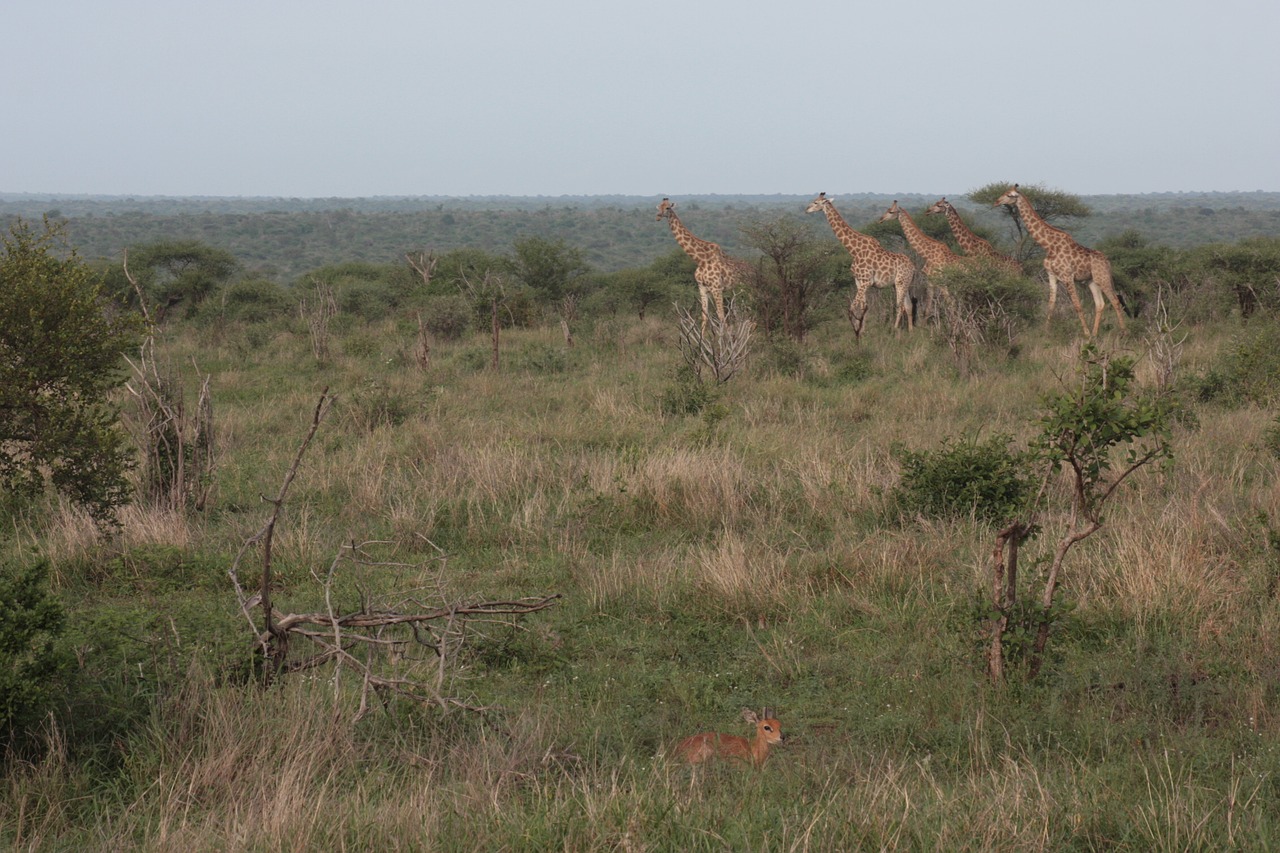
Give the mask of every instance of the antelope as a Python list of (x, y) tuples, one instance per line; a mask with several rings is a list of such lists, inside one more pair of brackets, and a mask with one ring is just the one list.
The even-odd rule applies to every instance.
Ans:
[(691, 765), (696, 765), (714, 757), (750, 763), (753, 767), (761, 767), (767, 758), (770, 746), (783, 742), (783, 737), (779, 721), (770, 715), (769, 709), (764, 709), (759, 717), (754, 711), (744, 708), (742, 718), (756, 727), (755, 739), (750, 740), (744, 737), (716, 732), (708, 732), (694, 735), (684, 739), (677, 746), (675, 752), (677, 758)]

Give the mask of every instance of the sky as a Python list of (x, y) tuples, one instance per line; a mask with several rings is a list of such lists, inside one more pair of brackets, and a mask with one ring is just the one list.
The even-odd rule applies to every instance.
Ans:
[(909, 193), (959, 194), (998, 181), (1038, 184), (1076, 194), (1280, 190), (1280, 3), (1270, 0), (996, 0), (869, 2), (865, 0), (663, 0), (360, 0), (353, 2), (274, 0), (9, 0), (0, 30), (0, 193), (319, 198), (440, 195), (637, 195)]

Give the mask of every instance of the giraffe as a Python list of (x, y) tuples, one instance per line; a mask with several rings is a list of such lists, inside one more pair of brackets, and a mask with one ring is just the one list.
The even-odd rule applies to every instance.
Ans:
[(1044, 267), (1049, 276), (1049, 315), (1051, 316), (1056, 302), (1058, 282), (1062, 282), (1067, 288), (1085, 335), (1091, 334), (1085, 320), (1080, 298), (1075, 285), (1076, 281), (1087, 281), (1095, 304), (1095, 314), (1092, 335), (1097, 336), (1107, 300), (1113, 305), (1121, 331), (1125, 328), (1123, 312), (1114, 287), (1110, 262), (1103, 253), (1080, 245), (1066, 232), (1050, 225), (1037, 213), (1028, 199), (1020, 193), (1016, 184), (998, 198), (993, 206), (1014, 205), (1029, 234), (1045, 251)]
[(888, 210), (879, 218), (879, 222), (894, 220), (899, 221), (908, 244), (924, 260), (923, 273), (929, 276), (947, 267), (963, 263), (965, 259), (955, 253), (944, 243), (926, 235), (906, 210), (901, 208), (895, 200)]
[(683, 224), (674, 210), (674, 204), (665, 196), (658, 207), (657, 220), (667, 219), (672, 233), (680, 247), (696, 262), (695, 279), (698, 285), (702, 314), (702, 334), (706, 334), (708, 322), (709, 298), (714, 300), (722, 329), (725, 323), (724, 290), (736, 286), (741, 280), (743, 264), (729, 257), (718, 244), (696, 238)]
[(991, 244), (970, 230), (952, 204), (944, 197), (925, 211), (925, 215), (944, 214), (958, 243), (967, 256), (989, 258), (1000, 267), (1013, 273), (1022, 274), (1022, 267), (1014, 259), (997, 251)]
[[(956, 254), (945, 244), (925, 234), (906, 210), (901, 208), (896, 199), (887, 211), (880, 217), (879, 222), (897, 220), (909, 245), (924, 260), (923, 271), (929, 286), (927, 314), (932, 315), (936, 309), (933, 276), (945, 268), (966, 263), (968, 259)], [(952, 299), (949, 289), (939, 284), (936, 289), (940, 291), (945, 301), (950, 304)]]
[(895, 289), (895, 313), (894, 330), (898, 330), (901, 319), (905, 314), (909, 331), (913, 329), (909, 287), (915, 273), (915, 267), (908, 256), (886, 250), (873, 238), (855, 230), (846, 222), (823, 191), (805, 209), (808, 214), (822, 210), (835, 234), (852, 257), (851, 270), (857, 288), (849, 308), (850, 321), (859, 341), (867, 309), (866, 293), (869, 287), (883, 287), (892, 283)]

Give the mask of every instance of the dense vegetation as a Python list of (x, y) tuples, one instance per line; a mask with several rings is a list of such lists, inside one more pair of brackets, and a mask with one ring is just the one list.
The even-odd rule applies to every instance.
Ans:
[[(35, 221), (45, 214), (67, 220), (69, 238), (85, 257), (117, 260), (126, 246), (191, 239), (232, 253), (257, 274), (286, 281), (317, 267), (349, 262), (398, 263), (408, 250), (473, 248), (504, 253), (517, 240), (529, 237), (563, 239), (580, 249), (591, 266), (605, 272), (644, 265), (671, 246), (669, 234), (652, 220), (656, 197), (479, 198), (279, 199), (51, 198), (0, 194), (0, 222), (17, 215)], [(1071, 222), (1070, 228), (1083, 244), (1094, 245), (1106, 236), (1132, 229), (1154, 244), (1180, 247), (1280, 234), (1280, 193), (1202, 193), (1080, 197), (1094, 215)], [(802, 211), (810, 196), (705, 196), (679, 199), (682, 213), (698, 235), (734, 251), (747, 247), (740, 231), (744, 225)], [(849, 194), (836, 196), (842, 213), (852, 225), (875, 219), (895, 197)], [(958, 198), (952, 198), (977, 225), (1000, 233), (1003, 217)], [(912, 211), (938, 198), (907, 194), (896, 197)], [(807, 225), (819, 234), (825, 226), (819, 217)]]
[[(1045, 323), (1042, 284), (968, 275), (952, 282), (968, 313), (939, 316), (895, 337), (881, 291), (859, 346), (848, 329), (848, 264), (818, 216), (801, 281), (761, 275), (739, 298), (759, 325), (745, 369), (718, 385), (683, 360), (672, 302), (694, 303), (690, 269), (648, 207), (603, 210), (657, 234), (637, 262), (605, 270), (574, 230), (508, 235), (452, 247), (423, 235), (376, 258), (345, 256), (269, 277), (230, 244), (179, 231), (124, 238), (143, 298), (172, 307), (155, 332), (156, 377), (191, 410), (207, 378), (216, 451), (198, 505), (150, 498), (143, 467), (114, 533), (56, 493), (3, 507), (0, 648), (13, 701), (0, 807), (0, 843), (23, 849), (672, 849), (1053, 849), (1272, 848), (1280, 834), (1280, 674), (1275, 667), (1280, 591), (1280, 241), (1275, 236), (1175, 248), (1121, 227), (1105, 243), (1134, 316), (1125, 335), (1107, 329), (1086, 364), (1068, 304)], [(1138, 471), (1113, 493), (1099, 531), (1069, 552), (1052, 612), (1018, 611), (1014, 628), (1053, 627), (1039, 673), (1018, 665), (1027, 644), (1010, 630), (1007, 677), (993, 684), (987, 661), (996, 530), (1029, 488), (1028, 454), (1073, 414), (1061, 403), (1108, 368), (1101, 351), (1132, 374), (1106, 405), (1158, 399), (1172, 457)], [(410, 701), (383, 690), (362, 713), (355, 663), (290, 672), (262, 654), (260, 608), (242, 613), (229, 570), (250, 590), (269, 571), (277, 612), (385, 612), (397, 606), (562, 595), (553, 607), (429, 647), (389, 628), (381, 639), (405, 641), (387, 667), (469, 706)], [(716, 765), (695, 776), (661, 756), (677, 738), (701, 730), (739, 731), (742, 706), (773, 708), (789, 737), (761, 772)], [(1074, 521), (1069, 477), (1051, 478), (1022, 555), (1023, 583), (1039, 586), (1056, 543)], [(804, 284), (806, 322), (768, 332), (772, 300)], [(752, 208), (753, 237), (722, 212), (717, 226), (767, 258), (778, 237)], [(270, 559), (245, 543), (259, 536), (295, 459), (297, 473), (274, 526)], [(429, 278), (403, 261), (413, 247), (438, 252)], [(104, 266), (104, 289), (125, 305), (138, 294)], [(121, 396), (132, 435), (144, 446), (149, 425)], [(283, 662), (306, 656), (298, 637)]]

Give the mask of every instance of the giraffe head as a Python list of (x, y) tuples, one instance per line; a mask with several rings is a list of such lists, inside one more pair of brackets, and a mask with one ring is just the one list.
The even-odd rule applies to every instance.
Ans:
[(1007, 205), (1016, 206), (1017, 200), (1022, 196), (1018, 190), (1018, 184), (1015, 184), (995, 201), (992, 207), (997, 207), (1003, 205)]
[(674, 212), (674, 204), (665, 196), (657, 208), (657, 214), (656, 219), (659, 220), (666, 218)]
[(898, 219), (901, 211), (896, 200), (895, 200), (890, 207), (877, 221), (881, 222)]
[(950, 209), (954, 209), (950, 202), (944, 196), (931, 206), (925, 211), (925, 215), (944, 214)]
[(806, 213), (811, 213), (821, 211), (825, 212), (832, 204), (830, 200), (826, 196), (825, 192), (821, 192), (806, 208)]

